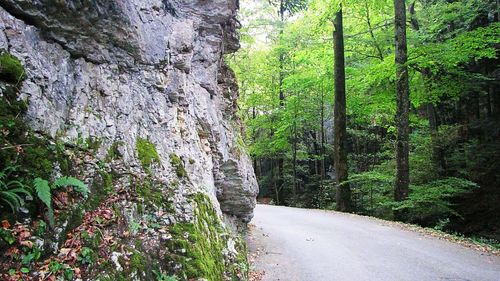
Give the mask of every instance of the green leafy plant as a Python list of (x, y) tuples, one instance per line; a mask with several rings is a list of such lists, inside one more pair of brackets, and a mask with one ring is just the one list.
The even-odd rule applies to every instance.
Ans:
[(17, 168), (16, 166), (9, 166), (0, 172), (0, 201), (9, 206), (13, 213), (15, 212), (21, 207), (25, 204), (24, 198), (21, 196), (24, 195), (31, 198), (31, 194), (25, 185), (19, 181), (10, 179), (13, 172), (15, 172)]
[(16, 240), (16, 239), (10, 230), (2, 228), (0, 228), (0, 239), (4, 240), (8, 245), (12, 245)]
[(56, 260), (52, 260), (51, 262), (50, 260), (49, 267), (49, 271), (52, 273), (56, 273), (63, 268), (63, 265), (57, 261)]
[(94, 262), (95, 258), (94, 259), (95, 254), (93, 250), (90, 248), (86, 247), (82, 247), (81, 252), (77, 259), (79, 261), (83, 264), (91, 264)]
[(55, 189), (56, 188), (72, 186), (74, 190), (80, 193), (85, 197), (87, 197), (89, 192), (89, 190), (86, 184), (85, 184), (81, 181), (75, 178), (71, 177), (62, 177), (58, 179), (54, 182)]
[(473, 189), (478, 188), (477, 184), (468, 180), (460, 178), (449, 177), (444, 179), (434, 181), (420, 185), (413, 185), (408, 199), (402, 202), (393, 203), (393, 209), (398, 210), (406, 210), (407, 212), (408, 219), (413, 222), (417, 222), (426, 221), (439, 226), (439, 223), (451, 216), (456, 216), (460, 217), (460, 214), (454, 210), (453, 206), (450, 199), (472, 191)]
[(62, 177), (53, 182), (52, 187), (48, 181), (37, 177), (34, 181), (34, 185), (38, 198), (44, 203), (47, 208), (47, 214), (50, 226), (54, 226), (54, 214), (52, 206), (52, 197), (51, 190), (59, 188), (71, 186), (76, 191), (80, 193), (85, 197), (87, 197), (89, 192), (88, 187), (81, 181), (75, 178), (71, 177)]
[(46, 226), (47, 226), (45, 222), (43, 220), (39, 220), (41, 221), (38, 221), (38, 224), (35, 230), (35, 235), (40, 237), (43, 236), (46, 230)]
[(154, 275), (155, 273), (156, 279), (158, 281), (176, 281), (179, 279), (175, 276), (169, 276), (162, 272), (157, 270), (153, 270)]
[(35, 247), (30, 251), (22, 255), (21, 262), (23, 265), (28, 266), (34, 261), (36, 261), (40, 259), (41, 255), (41, 251), (37, 248)]
[(64, 276), (66, 280), (73, 280), (74, 278), (74, 273), (73, 269), (69, 268), (65, 268), (64, 271)]

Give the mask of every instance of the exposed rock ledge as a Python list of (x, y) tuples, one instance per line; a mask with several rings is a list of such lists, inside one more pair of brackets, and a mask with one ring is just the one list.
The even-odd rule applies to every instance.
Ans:
[(132, 168), (139, 167), (135, 145), (137, 137), (147, 139), (156, 146), (162, 163), (155, 172), (162, 177), (173, 177), (169, 156), (173, 153), (180, 156), (186, 167), (191, 185), (212, 195), (218, 194), (224, 212), (247, 221), (252, 217), (257, 185), (249, 159), (237, 146), (238, 131), (235, 105), (238, 93), (232, 72), (224, 66), (223, 54), (237, 50), (239, 46), (236, 30), (238, 26), (236, 19), (237, 0), (196, 1), (162, 0), (126, 0), (122, 1), (96, 0), (91, 1), (21, 0), (3, 0), (0, 5), (0, 49), (18, 57), (26, 68), (27, 78), (22, 87), (21, 95), (30, 102), (26, 118), (32, 128), (54, 137), (65, 137), (69, 142), (89, 138), (100, 139), (103, 145), (98, 152), (102, 158), (113, 143), (120, 143), (124, 162)]

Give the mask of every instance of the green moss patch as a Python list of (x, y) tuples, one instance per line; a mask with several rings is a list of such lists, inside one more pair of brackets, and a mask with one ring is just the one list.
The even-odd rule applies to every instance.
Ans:
[[(148, 205), (149, 206), (153, 205), (156, 206), (160, 206), (163, 202), (163, 195), (161, 189), (157, 188), (152, 180), (148, 179), (144, 179), (142, 182), (135, 184), (135, 190), (139, 198), (143, 199), (144, 204)], [(142, 213), (142, 205), (140, 205), (139, 208), (140, 213)]]
[(64, 146), (52, 142), (47, 138), (40, 135), (36, 136), (24, 121), (23, 116), (27, 108), (26, 102), (18, 99), (16, 87), (8, 86), (0, 98), (0, 170), (13, 166), (19, 167), (16, 177), (19, 179), (26, 179), (26, 183), (31, 183), (31, 180), (36, 177), (47, 179), (51, 176), (56, 163), (58, 163), (62, 173), (69, 174), (69, 159), (64, 152)]
[(152, 164), (157, 163), (155, 164), (159, 164), (161, 163), (160, 158), (156, 149), (155, 145), (148, 140), (142, 138), (138, 138), (136, 144), (136, 148), (140, 162), (141, 162), (142, 166), (145, 170), (149, 170)]
[(170, 154), (170, 162), (174, 169), (175, 169), (176, 175), (180, 178), (188, 177), (187, 176), (187, 171), (186, 171), (182, 160), (178, 155), (174, 154)]
[(4, 54), (0, 54), (0, 79), (6, 82), (13, 83), (17, 83), (25, 79), (26, 77), (25, 71), (19, 60), (13, 55), (6, 53), (2, 53)]
[(166, 257), (174, 263), (182, 265), (181, 272), (174, 272), (188, 279), (203, 278), (213, 281), (224, 280), (225, 264), (223, 253), (226, 241), (222, 237), (224, 232), (219, 219), (213, 207), (209, 198), (203, 194), (195, 194), (194, 199), (196, 204), (195, 221), (192, 223), (178, 223), (169, 228), (173, 238), (167, 247), (175, 252)]
[(231, 274), (232, 280), (249, 280), (249, 266), (247, 254), (248, 252), (247, 245), (244, 239), (239, 237), (235, 240), (236, 242), (235, 248), (238, 253), (232, 263), (229, 267), (229, 273)]

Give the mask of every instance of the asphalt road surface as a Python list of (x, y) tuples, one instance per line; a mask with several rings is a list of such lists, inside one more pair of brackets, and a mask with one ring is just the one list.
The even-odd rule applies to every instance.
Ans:
[(490, 281), (500, 281), (500, 257), (467, 248), (457, 244), (407, 230), (376, 219), (327, 211), (302, 209), (264, 205), (257, 205), (248, 240), (251, 253), (255, 256), (254, 266), (256, 271), (265, 273), (263, 281), (273, 280), (292, 281), (361, 281), (365, 280), (402, 281), (451, 280)]

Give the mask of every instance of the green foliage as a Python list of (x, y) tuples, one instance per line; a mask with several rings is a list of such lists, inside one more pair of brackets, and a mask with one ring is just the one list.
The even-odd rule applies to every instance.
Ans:
[(144, 169), (149, 170), (153, 164), (160, 164), (161, 162), (160, 158), (156, 149), (155, 145), (148, 140), (146, 139), (141, 138), (137, 138), (136, 144), (136, 148), (138, 155), (140, 161)]
[(173, 211), (173, 206), (169, 203), (167, 199), (163, 194), (161, 189), (156, 182), (147, 178), (137, 183), (133, 183), (135, 187), (135, 190), (140, 200), (138, 207), (138, 211), (141, 215), (143, 212), (145, 207), (152, 206), (158, 207), (160, 206), (164, 207), (168, 211)]
[(287, 14), (292, 15), (297, 12), (306, 8), (307, 6), (308, 1), (306, 0), (271, 0), (269, 1), (279, 9), (278, 14), (283, 15)]
[(410, 194), (408, 200), (401, 202), (393, 202), (392, 186), (394, 181), (394, 160), (389, 160), (375, 167), (369, 171), (351, 175), (349, 181), (354, 188), (355, 199), (359, 212), (391, 219), (393, 210), (403, 210), (407, 221), (432, 226), (436, 225), (453, 216), (461, 217), (453, 205), (453, 200), (478, 188), (477, 184), (467, 179), (454, 177), (440, 177), (432, 160), (432, 143), (429, 135), (424, 131), (416, 131), (411, 136), (412, 147), (410, 156), (411, 176)]
[(83, 264), (89, 265), (93, 264), (96, 260), (97, 258), (97, 254), (91, 248), (87, 247), (82, 247), (80, 254), (77, 258), (77, 260)]
[(2, 53), (0, 56), (0, 80), (4, 80), (4, 81), (16, 84), (23, 80), (26, 76), (25, 71), (19, 60), (14, 56), (10, 54), (6, 53)]
[[(497, 3), (488, 0), (412, 1), (408, 14), (409, 79), (411, 91), (410, 125), (411, 129), (410, 177), (412, 193), (406, 202), (396, 204), (392, 200), (395, 169), (394, 155), (396, 128), (394, 29), (394, 9), (392, 0), (312, 0), (304, 7), (293, 11), (294, 17), (278, 18), (275, 8), (288, 1), (278, 1), (257, 5), (242, 5), (244, 45), (238, 53), (227, 57), (238, 79), (240, 92), (239, 113), (247, 129), (243, 137), (256, 166), (261, 196), (270, 197), (275, 203), (306, 207), (331, 208), (335, 197), (330, 172), (332, 163), (331, 131), (333, 111), (333, 20), (342, 3), (344, 18), (348, 135), (347, 147), (353, 203), (356, 212), (392, 219), (394, 210), (405, 211), (407, 221), (444, 228), (460, 227), (464, 221), (478, 229), (500, 229), (500, 224), (491, 219), (499, 210), (492, 197), (498, 197), (499, 144), (497, 95), (498, 53), (500, 25), (496, 13)], [(428, 122), (435, 117), (435, 125)]]
[(16, 240), (16, 239), (12, 233), (12, 232), (6, 229), (2, 228), (0, 228), (0, 238), (4, 241), (9, 245), (12, 245)]
[[(59, 166), (61, 172), (65, 174), (69, 173), (69, 158), (65, 153), (64, 146), (59, 143), (50, 141), (46, 138), (35, 134), (23, 120), (23, 115), (27, 108), (27, 103), (18, 97), (17, 88), (8, 86), (0, 97), (0, 171), (3, 171), (1, 177), (3, 195), (2, 197), (9, 201), (11, 209), (16, 209), (22, 205), (24, 199), (22, 195), (27, 195), (35, 192), (32, 186), (32, 180), (38, 177), (43, 178), (51, 178), (55, 166)], [(14, 194), (10, 193), (4, 188), (13, 189)], [(27, 209), (31, 209), (32, 206), (28, 203)], [(5, 200), (0, 200), (3, 204), (7, 204)], [(11, 169), (15, 166), (15, 170)]]
[(404, 210), (407, 216), (407, 220), (411, 222), (417, 222), (431, 225), (435, 225), (452, 216), (460, 216), (460, 214), (453, 209), (450, 199), (455, 198), (469, 192), (478, 187), (476, 183), (464, 179), (451, 177), (434, 181), (424, 184), (411, 186), (410, 194), (407, 200), (400, 203), (394, 203), (394, 210)]
[(52, 273), (56, 273), (63, 268), (63, 265), (57, 261), (53, 260), (51, 262), (50, 260), (49, 267), (49, 271)]
[(31, 193), (30, 193), (28, 188), (22, 183), (20, 181), (11, 179), (10, 176), (12, 172), (15, 172), (18, 167), (12, 166), (6, 168), (0, 172), (0, 206), (7, 204), (10, 208), (13, 213), (17, 212), (19, 208), (25, 204), (25, 199), (21, 196), (31, 197)]
[(156, 277), (156, 281), (178, 281), (178, 278), (174, 276), (170, 276), (162, 272), (155, 270), (153, 270), (153, 274), (154, 273)]
[(53, 183), (54, 189), (57, 188), (66, 187), (70, 186), (74, 188), (74, 190), (86, 197), (88, 196), (89, 190), (86, 184), (85, 184), (81, 181), (75, 178), (71, 177), (64, 176), (59, 178)]
[(81, 194), (85, 197), (87, 197), (89, 192), (88, 187), (84, 183), (77, 179), (72, 177), (61, 177), (56, 180), (51, 186), (48, 181), (40, 178), (36, 178), (33, 182), (37, 195), (38, 199), (44, 203), (47, 208), (47, 216), (49, 220), (49, 224), (54, 227), (54, 212), (52, 206), (52, 195), (51, 190), (55, 189), (69, 186), (73, 187), (75, 191)]
[(49, 185), (48, 181), (44, 180), (40, 178), (36, 178), (33, 183), (37, 194), (38, 199), (44, 203), (47, 208), (48, 212), (49, 213), (47, 213), (50, 225), (53, 226), (54, 224), (54, 215), (52, 205), (52, 198), (51, 189)]

